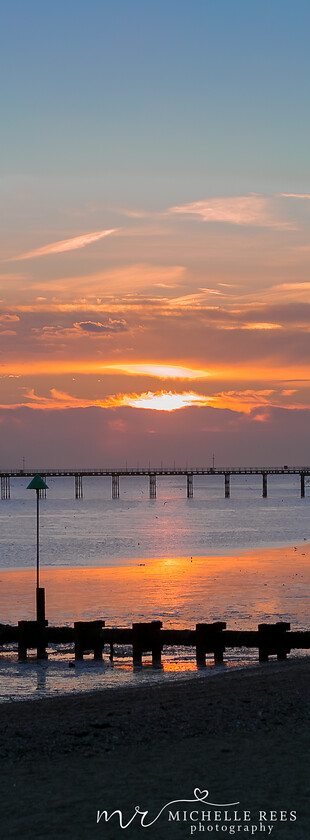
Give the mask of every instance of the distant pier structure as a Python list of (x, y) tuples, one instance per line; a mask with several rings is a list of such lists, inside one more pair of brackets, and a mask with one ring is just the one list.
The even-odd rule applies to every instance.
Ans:
[(98, 469), (56, 469), (10, 470), (6, 471), (0, 470), (1, 490), (1, 500), (9, 500), (11, 495), (11, 478), (28, 478), (39, 473), (45, 480), (51, 477), (72, 477), (74, 481), (74, 494), (76, 499), (83, 499), (83, 478), (90, 477), (111, 477), (111, 498), (117, 500), (120, 496), (120, 478), (125, 477), (147, 477), (149, 484), (149, 498), (155, 500), (157, 492), (157, 477), (184, 476), (185, 480), (185, 491), (188, 499), (192, 499), (194, 495), (194, 477), (199, 476), (222, 476), (224, 480), (224, 494), (226, 499), (230, 498), (231, 490), (231, 476), (262, 476), (262, 498), (268, 498), (268, 477), (276, 475), (286, 476), (299, 475), (300, 483), (300, 497), (304, 499), (306, 491), (306, 479), (310, 477), (310, 467), (290, 467), (286, 466), (282, 468), (262, 467), (251, 467), (217, 468), (213, 467), (206, 468), (162, 468), (152, 468)]

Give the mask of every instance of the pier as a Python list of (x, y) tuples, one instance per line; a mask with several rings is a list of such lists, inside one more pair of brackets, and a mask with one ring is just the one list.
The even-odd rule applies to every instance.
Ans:
[(259, 662), (267, 662), (270, 656), (276, 656), (278, 660), (284, 660), (292, 650), (310, 650), (310, 631), (293, 631), (288, 622), (260, 623), (257, 630), (227, 630), (226, 622), (198, 623), (194, 629), (164, 629), (161, 621), (133, 623), (131, 627), (106, 627), (103, 619), (92, 621), (78, 621), (72, 626), (55, 627), (48, 626), (48, 622), (26, 621), (19, 621), (17, 626), (0, 624), (0, 648), (13, 643), (17, 644), (19, 660), (26, 660), (29, 650), (37, 650), (37, 659), (47, 659), (49, 644), (72, 644), (75, 660), (82, 660), (84, 654), (92, 652), (95, 659), (101, 660), (106, 647), (111, 661), (117, 656), (117, 645), (131, 647), (133, 665), (141, 665), (144, 654), (151, 654), (153, 665), (161, 665), (162, 652), (165, 646), (193, 648), (198, 666), (205, 666), (207, 659), (212, 659), (216, 665), (224, 662), (226, 650), (232, 648), (257, 649)]
[(74, 484), (74, 495), (77, 500), (83, 498), (83, 479), (87, 477), (109, 477), (111, 481), (111, 498), (116, 500), (120, 498), (121, 492), (121, 478), (136, 477), (145, 477), (149, 486), (149, 498), (155, 500), (157, 493), (157, 477), (184, 477), (185, 481), (184, 491), (188, 499), (194, 498), (194, 477), (207, 477), (222, 476), (224, 480), (224, 497), (229, 500), (231, 493), (231, 478), (235, 476), (261, 476), (262, 482), (262, 498), (268, 498), (268, 476), (298, 476), (300, 484), (300, 497), (305, 499), (306, 491), (306, 479), (310, 477), (310, 466), (277, 468), (269, 467), (190, 468), (186, 466), (185, 468), (150, 468), (100, 469), (41, 469), (0, 471), (1, 487), (1, 500), (9, 500), (11, 496), (11, 478), (30, 478), (37, 474), (43, 477), (45, 482), (48, 478), (67, 477), (72, 477)]

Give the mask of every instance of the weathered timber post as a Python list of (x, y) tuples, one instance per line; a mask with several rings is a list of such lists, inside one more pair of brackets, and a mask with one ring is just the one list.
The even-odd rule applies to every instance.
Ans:
[(135, 623), (132, 626), (133, 665), (142, 665), (142, 654), (151, 651), (152, 655), (152, 665), (161, 664), (161, 656), (162, 646), (160, 636), (160, 631), (162, 627), (162, 621), (151, 621), (153, 622)]
[(119, 497), (119, 475), (114, 473), (113, 475), (112, 473), (112, 499), (118, 499)]
[(196, 657), (197, 665), (201, 665), (205, 666), (205, 661), (206, 653), (214, 653), (214, 663), (222, 663), (225, 646), (222, 631), (226, 629), (226, 622), (215, 622), (211, 624), (203, 623), (196, 624)]
[(102, 659), (102, 652), (104, 648), (104, 644), (102, 640), (101, 629), (105, 626), (105, 622), (101, 620), (97, 620), (93, 621), (82, 621), (74, 622), (75, 660), (82, 660), (85, 650), (94, 650), (94, 659)]
[(287, 638), (286, 634), (290, 629), (290, 623), (282, 622), (278, 622), (274, 624), (263, 623), (258, 625), (259, 637), (259, 661), (267, 663), (269, 655), (276, 654), (278, 660), (284, 660), (290, 651), (289, 639)]
[(304, 498), (305, 496), (305, 475), (304, 473), (300, 473), (300, 484), (301, 498)]
[(37, 627), (37, 656), (39, 659), (46, 658), (47, 654), (46, 653), (45, 626), (46, 627), (48, 623), (45, 618), (45, 589), (42, 587), (36, 587), (36, 605)]
[(83, 497), (83, 492), (82, 475), (80, 474), (75, 474), (75, 499), (82, 499)]
[(267, 473), (265, 472), (262, 473), (263, 485), (263, 493), (262, 491), (263, 498), (267, 498)]
[[(24, 621), (18, 621), (18, 659), (23, 660), (27, 658), (27, 648), (28, 634), (25, 625), (28, 623)], [(37, 624), (34, 621), (33, 624)]]
[(27, 652), (29, 648), (35, 648), (37, 651), (37, 659), (43, 659), (47, 658), (46, 647), (46, 633), (45, 629), (48, 623), (45, 619), (44, 622), (36, 621), (18, 621), (18, 660), (27, 659)]
[(187, 473), (187, 498), (193, 498), (193, 474), (191, 473)]
[(230, 473), (225, 473), (225, 498), (230, 498)]
[(156, 473), (151, 473), (153, 474), (149, 474), (149, 498), (152, 499), (156, 499)]

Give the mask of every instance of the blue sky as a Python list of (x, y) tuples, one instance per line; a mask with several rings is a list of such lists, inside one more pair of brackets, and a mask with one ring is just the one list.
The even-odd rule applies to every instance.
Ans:
[(208, 180), (213, 194), (226, 193), (227, 181), (235, 192), (246, 185), (252, 190), (288, 187), (297, 189), (309, 173), (308, 153), (309, 121), (308, 95), (309, 63), (308, 39), (310, 8), (307, 2), (223, 0), (161, 0), (157, 2), (118, 2), (67, 0), (41, 3), (30, 0), (3, 4), (1, 13), (2, 117), (4, 128), (2, 142), (2, 168), (13, 173), (109, 174), (122, 172), (133, 180), (142, 176)]

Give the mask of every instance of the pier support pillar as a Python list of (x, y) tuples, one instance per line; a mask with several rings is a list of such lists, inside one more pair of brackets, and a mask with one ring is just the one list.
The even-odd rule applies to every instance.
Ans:
[(225, 473), (225, 498), (230, 498), (230, 473)]
[(304, 498), (305, 496), (305, 475), (306, 474), (302, 473), (300, 475), (300, 482), (301, 494), (301, 498)]
[(10, 476), (1, 476), (1, 500), (5, 500), (10, 499)]
[(149, 498), (152, 499), (156, 499), (156, 474), (150, 474), (149, 477)]
[(191, 473), (187, 473), (187, 498), (193, 498), (193, 474)]
[(263, 498), (267, 498), (267, 473), (263, 472), (265, 473), (262, 473), (263, 485), (263, 493), (262, 491)]
[(80, 474), (75, 474), (75, 498), (77, 499), (81, 499), (83, 498), (83, 494), (82, 475)]
[(112, 474), (112, 499), (118, 499), (119, 497), (119, 475), (117, 474)]

